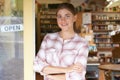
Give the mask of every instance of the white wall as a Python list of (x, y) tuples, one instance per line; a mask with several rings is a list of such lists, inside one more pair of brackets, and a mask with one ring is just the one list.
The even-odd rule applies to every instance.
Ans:
[(108, 3), (110, 4), (106, 7), (113, 7), (120, 6), (120, 0), (119, 0), (115, 2), (113, 2), (112, 4)]
[(36, 0), (41, 4), (45, 4), (43, 3), (47, 4), (51, 4), (58, 3), (67, 2), (67, 0)]
[(70, 4), (71, 3), (76, 7), (82, 4), (85, 0), (70, 0)]
[[(69, 0), (36, 0), (40, 3), (44, 3), (49, 4), (47, 3), (51, 4), (64, 2), (68, 2)], [(75, 7), (78, 6), (86, 0), (70, 0), (70, 3), (72, 3)]]

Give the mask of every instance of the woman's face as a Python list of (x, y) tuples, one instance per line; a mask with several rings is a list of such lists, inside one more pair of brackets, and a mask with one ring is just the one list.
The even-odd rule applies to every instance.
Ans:
[(76, 16), (72, 14), (69, 10), (65, 9), (60, 9), (57, 13), (57, 20), (58, 26), (63, 30), (61, 31), (66, 31), (73, 30), (73, 25), (76, 20)]

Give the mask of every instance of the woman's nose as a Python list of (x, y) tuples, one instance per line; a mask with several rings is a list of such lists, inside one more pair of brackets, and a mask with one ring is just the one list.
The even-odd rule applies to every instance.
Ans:
[(63, 17), (62, 16), (61, 21), (66, 21), (66, 19), (67, 18)]

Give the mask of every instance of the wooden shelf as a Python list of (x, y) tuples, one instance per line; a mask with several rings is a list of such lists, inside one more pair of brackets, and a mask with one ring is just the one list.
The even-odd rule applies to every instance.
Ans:
[(104, 22), (110, 21), (111, 22), (120, 21), (120, 19), (95, 19), (92, 21), (100, 21), (98, 22), (103, 21), (101, 22), (106, 21)]
[(94, 38), (101, 39), (111, 39), (111, 37), (96, 37)]
[(113, 30), (92, 30), (95, 32), (111, 32)]
[(112, 44), (112, 42), (96, 42), (96, 44)]
[(45, 22), (43, 23), (42, 21), (41, 26), (44, 25), (51, 25), (49, 26), (56, 24), (56, 22)]
[(112, 48), (108, 47), (106, 47), (100, 48), (102, 47), (97, 47), (98, 51), (112, 51)]
[(108, 14), (111, 13), (112, 14), (116, 13), (120, 13), (120, 11), (116, 11), (112, 12), (114, 11), (108, 12), (102, 11), (98, 11), (96, 12), (91, 12), (94, 14), (102, 14), (100, 13), (104, 14)]

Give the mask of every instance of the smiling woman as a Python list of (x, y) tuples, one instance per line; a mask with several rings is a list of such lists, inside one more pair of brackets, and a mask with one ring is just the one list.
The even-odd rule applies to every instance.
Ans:
[(88, 43), (84, 38), (80, 37), (78, 33), (74, 30), (74, 24), (76, 20), (76, 14), (75, 9), (73, 5), (69, 3), (60, 3), (58, 7), (56, 13), (57, 19), (57, 23), (61, 31), (46, 34), (42, 42), (36, 57), (34, 61), (34, 71), (39, 73), (44, 76), (44, 80), (80, 80), (85, 80), (86, 68), (88, 53)]

